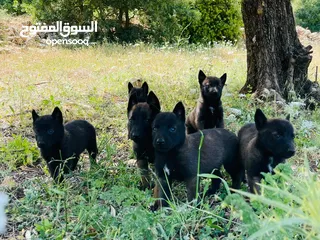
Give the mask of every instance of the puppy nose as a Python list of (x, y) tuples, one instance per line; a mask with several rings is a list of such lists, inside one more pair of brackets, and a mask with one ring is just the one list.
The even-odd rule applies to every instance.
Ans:
[(289, 155), (293, 156), (295, 153), (295, 149), (288, 149), (288, 151), (287, 151)]
[(41, 142), (37, 143), (37, 144), (39, 148), (44, 148), (45, 147), (45, 143), (44, 142)]
[(218, 91), (216, 87), (212, 87), (208, 90), (212, 93), (217, 93)]
[(132, 137), (131, 135), (132, 139), (132, 140), (136, 140), (139, 139), (140, 135), (137, 133), (132, 133)]
[(159, 138), (156, 140), (156, 144), (158, 145), (162, 145), (166, 142), (165, 141), (163, 138)]

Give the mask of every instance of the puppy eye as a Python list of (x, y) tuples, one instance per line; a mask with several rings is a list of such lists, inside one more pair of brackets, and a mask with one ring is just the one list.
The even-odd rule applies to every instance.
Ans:
[(151, 129), (155, 132), (158, 130), (156, 129), (158, 128), (154, 127)]
[(176, 128), (174, 127), (170, 127), (169, 130), (171, 132), (175, 132), (176, 130)]
[(52, 135), (54, 132), (54, 130), (52, 129), (50, 129), (46, 132), (50, 135)]
[(131, 118), (130, 117), (129, 122), (133, 122), (134, 120), (135, 119)]
[(281, 138), (281, 134), (280, 134), (276, 132), (272, 133), (274, 138), (277, 139)]
[(150, 123), (151, 121), (151, 119), (146, 119), (146, 121), (145, 119), (146, 123)]

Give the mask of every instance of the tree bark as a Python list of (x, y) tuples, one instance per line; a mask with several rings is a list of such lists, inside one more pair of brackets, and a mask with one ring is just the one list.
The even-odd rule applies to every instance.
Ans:
[(121, 26), (122, 23), (123, 17), (123, 10), (121, 7), (119, 10), (118, 20)]
[(242, 0), (242, 13), (246, 36), (247, 58), (247, 81), (240, 91), (242, 93), (252, 92), (257, 97), (264, 97), (279, 100), (291, 101), (295, 94), (299, 95), (303, 97), (307, 94), (305, 87), (307, 80), (308, 67), (312, 59), (311, 52), (311, 46), (304, 47), (299, 41), (295, 27), (295, 22), (291, 5), (290, 0)]
[(125, 28), (128, 28), (130, 23), (129, 12), (129, 10), (126, 6), (125, 11)]

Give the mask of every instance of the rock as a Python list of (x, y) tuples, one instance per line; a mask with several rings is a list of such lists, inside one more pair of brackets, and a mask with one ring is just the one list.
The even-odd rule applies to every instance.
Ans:
[(291, 107), (298, 107), (302, 108), (306, 106), (306, 104), (302, 102), (292, 102), (288, 105)]
[(304, 129), (310, 130), (314, 128), (315, 126), (314, 122), (307, 120), (303, 120), (301, 124), (301, 128)]
[(296, 26), (296, 30), (299, 38), (302, 37), (307, 37), (310, 33), (311, 35), (311, 31), (300, 26)]
[(225, 93), (224, 96), (227, 97), (232, 97), (234, 95), (231, 93)]
[(314, 33), (310, 33), (308, 36), (308, 38), (312, 40), (313, 41), (319, 41), (320, 39), (320, 33), (316, 32), (312, 32)]
[(198, 89), (192, 88), (194, 89), (190, 89), (190, 94), (196, 94), (197, 90)]
[(227, 121), (232, 122), (236, 121), (236, 116), (234, 114), (230, 114), (226, 119)]
[(241, 116), (242, 115), (242, 111), (240, 109), (234, 108), (230, 108), (228, 109), (229, 111), (230, 112), (236, 116)]
[(281, 107), (286, 106), (286, 103), (283, 101), (276, 101), (276, 104), (279, 106), (283, 106)]
[(300, 26), (296, 26), (296, 30), (298, 35), (298, 38), (301, 40), (308, 40), (314, 42), (320, 42), (320, 33), (318, 32), (312, 32), (308, 29), (306, 29)]
[(127, 161), (126, 160), (126, 164), (130, 167), (136, 167), (137, 166), (137, 162), (136, 164), (137, 160), (135, 159), (131, 159)]

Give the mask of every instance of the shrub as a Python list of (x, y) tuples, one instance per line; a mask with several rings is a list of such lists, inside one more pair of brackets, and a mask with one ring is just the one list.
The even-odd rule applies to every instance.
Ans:
[(305, 28), (309, 28), (310, 30), (314, 32), (316, 31), (320, 31), (320, 1), (318, 0), (301, 0), (301, 4), (295, 14), (297, 24), (300, 25)]
[(185, 39), (189, 39), (188, 29), (190, 25), (195, 23), (196, 21), (200, 20), (200, 14), (197, 10), (192, 8), (188, 2), (181, 0), (164, 0), (166, 1), (156, 2), (150, 3), (145, 12), (146, 16), (142, 20), (145, 25), (150, 29), (151, 33), (152, 40), (155, 42), (162, 43), (164, 42), (169, 43), (179, 43)]
[(190, 26), (189, 32), (190, 36), (190, 43), (204, 43), (222, 41), (228, 41), (235, 42), (239, 39), (240, 33), (240, 28), (242, 24), (241, 14), (240, 9), (240, 5), (238, 1), (228, 0), (196, 0), (194, 7), (196, 9), (201, 13), (201, 18)]
[(26, 7), (30, 5), (32, 1), (33, 0), (0, 0), (0, 6), (1, 6), (9, 12), (7, 13), (19, 15), (27, 13), (26, 12)]
[[(232, 0), (194, 0), (164, 0), (136, 1), (138, 0), (123, 1), (107, 0), (109, 1), (95, 0), (86, 1), (80, 0), (2, 0), (4, 5), (10, 12), (14, 12), (20, 14), (25, 12), (31, 15), (35, 21), (51, 24), (57, 21), (62, 21), (77, 25), (87, 24), (93, 20), (98, 20), (99, 33), (91, 36), (95, 40), (100, 40), (107, 39), (108, 41), (125, 42), (133, 42), (140, 41), (162, 43), (205, 43), (219, 41), (229, 41), (234, 42), (239, 38), (241, 21), (239, 3)], [(134, 19), (136, 24), (129, 24), (129, 19)], [(123, 21), (123, 15), (124, 11), (126, 18), (125, 24)]]
[(32, 144), (25, 138), (24, 138), (20, 135), (13, 135), (13, 139), (4, 146), (0, 148), (0, 157), (1, 161), (7, 165), (10, 168), (14, 169), (24, 165), (29, 165), (34, 163), (39, 157), (39, 152), (36, 146)]
[(60, 0), (56, 1), (52, 0), (32, 0), (32, 7), (29, 8), (27, 12), (32, 15), (35, 20), (42, 22), (51, 23), (57, 21), (61, 21), (68, 22), (71, 24), (84, 24), (90, 22), (92, 19), (94, 10), (90, 4), (85, 2), (81, 0)]

